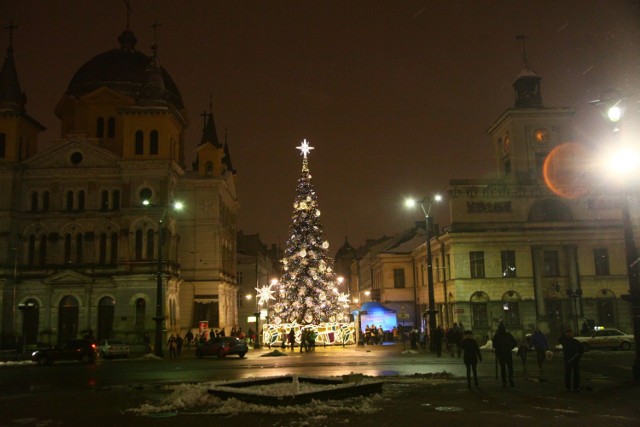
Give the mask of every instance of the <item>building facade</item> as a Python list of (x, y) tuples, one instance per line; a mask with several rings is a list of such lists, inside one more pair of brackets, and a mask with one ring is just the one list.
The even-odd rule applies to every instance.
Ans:
[[(212, 327), (229, 328), (237, 322), (235, 277), (236, 259), (235, 235), (238, 207), (235, 178), (226, 141), (219, 143), (211, 112), (207, 117), (193, 168), (187, 168), (184, 161), (185, 135), (189, 119), (179, 91), (170, 75), (159, 64), (156, 45), (149, 56), (137, 50), (135, 34), (127, 26), (118, 39), (119, 47), (95, 56), (76, 71), (55, 109), (61, 125), (61, 138), (44, 145), (37, 138), (44, 127), (27, 114), (10, 45), (0, 77), (0, 187), (5, 196), (0, 201), (0, 258), (4, 260), (0, 297), (3, 342), (6, 347), (20, 335), (27, 344), (52, 343), (92, 334), (96, 339), (121, 338), (132, 344), (141, 343), (145, 334), (152, 335), (155, 327), (157, 279), (160, 275), (165, 332), (183, 334), (203, 321)], [(181, 213), (171, 209), (174, 201), (183, 201), (185, 208)]]
[[(441, 231), (433, 230), (430, 243), (436, 323), (446, 328), (460, 323), (482, 341), (490, 338), (501, 321), (518, 338), (539, 328), (554, 340), (567, 328), (578, 329), (597, 326), (616, 327), (628, 333), (632, 331), (631, 306), (623, 298), (629, 291), (622, 221), (623, 192), (621, 188), (605, 185), (593, 172), (585, 154), (585, 146), (575, 142), (572, 133), (574, 111), (570, 108), (545, 107), (542, 102), (541, 79), (527, 64), (514, 83), (515, 104), (498, 117), (488, 130), (495, 161), (495, 171), (492, 177), (484, 179), (451, 179), (448, 189), (450, 209), (449, 227)], [(425, 236), (403, 240), (402, 233), (393, 238), (384, 237), (358, 248), (351, 264), (351, 295), (363, 302), (374, 300), (402, 312), (403, 306), (412, 308), (410, 319), (426, 331), (429, 295)], [(397, 286), (404, 273), (404, 291)], [(632, 223), (637, 227), (637, 216)]]

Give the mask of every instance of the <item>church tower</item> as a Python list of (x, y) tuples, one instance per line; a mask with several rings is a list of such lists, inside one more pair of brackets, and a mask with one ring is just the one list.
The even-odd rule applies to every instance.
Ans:
[(11, 23), (9, 27), (10, 39), (6, 56), (0, 74), (0, 163), (15, 163), (33, 156), (37, 150), (37, 144), (38, 134), (46, 128), (26, 113), (25, 105), (27, 101), (26, 95), (21, 90), (13, 56), (13, 31), (16, 27)]
[(513, 83), (515, 98), (515, 106), (508, 109), (497, 119), (487, 131), (493, 141), (495, 161), (500, 178), (514, 184), (539, 184), (543, 182), (543, 168), (545, 159), (552, 149), (561, 144), (572, 141), (571, 120), (575, 113), (573, 109), (561, 107), (557, 108), (544, 108), (541, 89), (541, 79), (527, 61), (525, 52), (524, 57), (524, 67)]

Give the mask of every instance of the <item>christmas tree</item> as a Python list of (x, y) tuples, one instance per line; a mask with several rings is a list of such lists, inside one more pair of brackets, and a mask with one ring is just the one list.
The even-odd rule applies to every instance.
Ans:
[(289, 236), (282, 261), (283, 267), (283, 274), (275, 292), (276, 302), (270, 315), (272, 323), (278, 324), (287, 323), (296, 323), (301, 325), (316, 324), (323, 322), (340, 322), (345, 320), (344, 303), (347, 297), (338, 293), (331, 261), (328, 255), (329, 243), (324, 239), (317, 199), (311, 180), (307, 156), (312, 148), (305, 139), (298, 148), (303, 154), (302, 174), (298, 182)]

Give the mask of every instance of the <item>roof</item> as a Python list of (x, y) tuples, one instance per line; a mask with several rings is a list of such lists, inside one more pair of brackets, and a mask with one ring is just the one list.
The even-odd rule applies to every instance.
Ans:
[[(147, 81), (147, 70), (153, 63), (154, 57), (135, 50), (135, 37), (131, 31), (125, 30), (118, 39), (122, 46), (100, 54), (91, 59), (78, 69), (69, 83), (66, 94), (76, 97), (80, 97), (102, 87), (108, 87), (123, 94), (136, 98), (142, 87)], [(164, 87), (168, 95), (168, 101), (180, 110), (185, 107), (180, 93), (172, 78), (164, 69), (160, 67)]]

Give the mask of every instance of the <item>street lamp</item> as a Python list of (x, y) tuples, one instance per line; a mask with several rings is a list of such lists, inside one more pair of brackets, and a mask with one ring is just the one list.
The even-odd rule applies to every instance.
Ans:
[(442, 200), (442, 196), (437, 194), (432, 197), (426, 197), (418, 201), (414, 199), (407, 199), (405, 205), (410, 208), (414, 208), (418, 204), (419, 204), (425, 216), (426, 224), (426, 257), (427, 277), (428, 299), (428, 308), (426, 312), (428, 316), (428, 330), (430, 343), (430, 347), (432, 347), (433, 339), (432, 341), (436, 328), (436, 320), (435, 316), (437, 312), (435, 308), (434, 285), (433, 280), (432, 257), (432, 253), (430, 244), (432, 224), (432, 217), (430, 216), (430, 212), (433, 202), (439, 202)]
[[(625, 259), (627, 270), (629, 289), (629, 294), (620, 296), (623, 300), (628, 301), (631, 305), (631, 310), (633, 330), (635, 341), (635, 355), (632, 372), (635, 381), (640, 381), (640, 276), (638, 252), (636, 247), (631, 220), (629, 201), (629, 194), (625, 183), (623, 191), (622, 216), (622, 221), (625, 251)], [(608, 119), (613, 126), (613, 132), (618, 144), (622, 144), (619, 142), (620, 133), (619, 123), (623, 117), (624, 112), (623, 103), (624, 97), (618, 90), (611, 90), (606, 92), (602, 95), (600, 100), (592, 101), (592, 104), (604, 110)], [(624, 157), (626, 161), (623, 165), (626, 173), (629, 166), (627, 156)]]
[[(167, 213), (168, 207), (164, 207), (158, 223), (157, 237), (157, 257), (156, 280), (156, 314), (153, 319), (155, 322), (155, 336), (154, 355), (163, 359), (163, 348), (164, 344), (163, 335), (163, 324), (165, 319), (164, 312), (163, 292), (162, 271), (162, 238), (163, 224)], [(184, 207), (182, 202), (176, 201), (170, 207), (176, 211), (181, 211)], [(150, 201), (148, 199), (141, 202), (145, 206), (151, 206)]]

